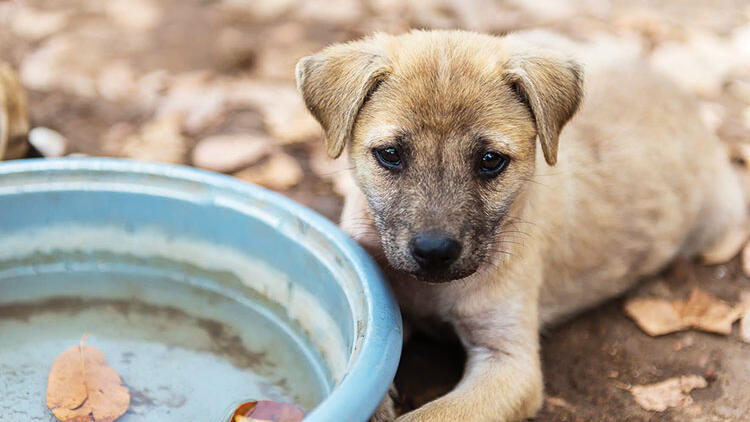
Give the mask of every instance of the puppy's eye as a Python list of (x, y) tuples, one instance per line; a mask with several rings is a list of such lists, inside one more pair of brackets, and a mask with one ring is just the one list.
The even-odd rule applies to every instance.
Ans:
[(398, 149), (395, 147), (386, 147), (384, 148), (374, 149), (373, 153), (381, 165), (390, 170), (396, 170), (400, 169), (402, 164), (400, 155)]
[(486, 176), (492, 177), (497, 175), (503, 171), (507, 166), (510, 160), (506, 155), (494, 152), (486, 152), (482, 157), (480, 163), (480, 173)]

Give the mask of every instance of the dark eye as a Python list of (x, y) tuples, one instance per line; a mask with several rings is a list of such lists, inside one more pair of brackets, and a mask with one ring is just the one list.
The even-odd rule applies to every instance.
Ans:
[(386, 168), (391, 170), (395, 170), (400, 169), (401, 165), (401, 158), (398, 149), (394, 147), (384, 147), (386, 148), (375, 149), (373, 152), (378, 161)]
[(509, 161), (509, 159), (506, 155), (498, 153), (492, 152), (486, 152), (482, 157), (480, 163), (480, 171), (483, 175), (490, 176), (495, 176), (502, 172), (506, 167)]

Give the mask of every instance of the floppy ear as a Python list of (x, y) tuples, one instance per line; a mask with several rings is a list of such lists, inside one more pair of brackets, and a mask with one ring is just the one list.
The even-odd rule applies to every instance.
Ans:
[(574, 61), (560, 58), (550, 55), (519, 55), (511, 57), (507, 64), (506, 76), (514, 88), (531, 109), (535, 122), (538, 136), (546, 162), (550, 165), (554, 165), (557, 160), (558, 143), (559, 135), (565, 124), (570, 120), (577, 110), (582, 99), (583, 93), (583, 72), (581, 66)]
[(334, 45), (315, 55), (304, 57), (297, 63), (295, 72), (298, 90), (301, 94), (308, 109), (321, 125), (325, 133), (326, 150), (330, 157), (337, 158), (350, 140), (357, 115), (370, 94), (376, 87), (386, 73), (387, 63), (384, 55), (371, 40)]

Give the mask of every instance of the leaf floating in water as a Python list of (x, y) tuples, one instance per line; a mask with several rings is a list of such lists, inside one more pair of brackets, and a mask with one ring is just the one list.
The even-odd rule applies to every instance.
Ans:
[(303, 420), (305, 416), (303, 411), (294, 405), (271, 401), (250, 401), (241, 404), (234, 412), (229, 422), (299, 422)]
[(71, 347), (58, 356), (53, 363), (49, 374), (46, 398), (46, 405), (61, 422), (113, 422), (127, 411), (130, 401), (129, 390), (123, 385), (119, 376), (113, 368), (106, 365), (106, 357), (99, 349), (85, 345), (86, 334), (84, 334), (79, 345)]

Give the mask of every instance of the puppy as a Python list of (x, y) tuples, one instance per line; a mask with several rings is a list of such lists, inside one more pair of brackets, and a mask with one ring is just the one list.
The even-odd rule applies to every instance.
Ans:
[(454, 331), (468, 353), (464, 377), (452, 392), (400, 417), (398, 421), (515, 421), (534, 416), (544, 400), (537, 330), (625, 291), (642, 277), (657, 272), (678, 255), (692, 256), (710, 248), (745, 219), (744, 195), (721, 144), (703, 125), (694, 105), (669, 82), (645, 70), (641, 63), (624, 61), (587, 66), (584, 85), (584, 66), (552, 45), (548, 50), (527, 33), (498, 37), (458, 31), (415, 31), (399, 36), (379, 34), (354, 42), (334, 45), (297, 63), (297, 85), (311, 114), (323, 125), (328, 155), (338, 157), (346, 148), (358, 189), (346, 198), (341, 226), (371, 252), (384, 268), (408, 322), (438, 336)]

